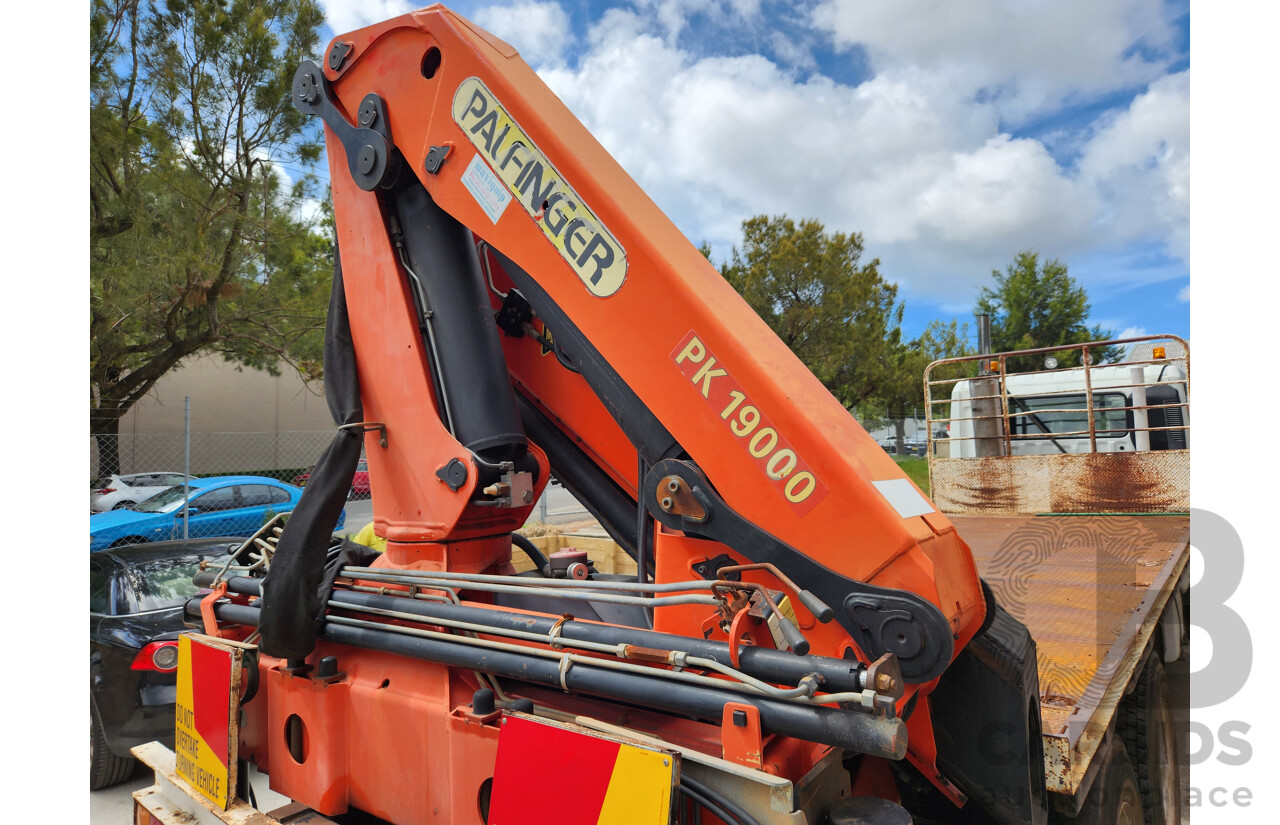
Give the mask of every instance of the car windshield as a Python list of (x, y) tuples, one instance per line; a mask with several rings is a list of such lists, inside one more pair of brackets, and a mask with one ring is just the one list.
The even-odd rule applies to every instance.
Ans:
[(181, 605), (188, 599), (198, 594), (199, 590), (191, 579), (199, 570), (200, 559), (189, 556), (179, 558), (163, 559), (147, 562), (128, 568), (124, 575), (134, 595), (132, 609), (136, 612), (141, 612), (176, 607)]
[(133, 507), (134, 511), (159, 513), (165, 513), (175, 511), (184, 499), (184, 488), (180, 484), (164, 490), (138, 504)]

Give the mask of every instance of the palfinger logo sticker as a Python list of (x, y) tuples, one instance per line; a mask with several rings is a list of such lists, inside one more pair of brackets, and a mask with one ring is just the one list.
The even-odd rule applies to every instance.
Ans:
[[(453, 118), (516, 200), (537, 223), (543, 233), (591, 293), (599, 297), (608, 297), (617, 292), (625, 280), (627, 265), (625, 250), (499, 102), (478, 78), (472, 77), (462, 83), (455, 94), (452, 109)], [(492, 211), (486, 208), (492, 219), (496, 220)]]

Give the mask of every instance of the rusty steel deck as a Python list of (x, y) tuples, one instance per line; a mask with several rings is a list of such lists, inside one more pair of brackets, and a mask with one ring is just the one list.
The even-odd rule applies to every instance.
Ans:
[(1189, 517), (1178, 515), (1107, 516), (957, 515), (949, 516), (970, 546), (981, 574), (991, 587), (999, 604), (1027, 626), (1037, 645), (1047, 783), (1050, 790), (1074, 794), (1156, 625), (1189, 559)]
[(1164, 450), (1144, 452), (1074, 453), (1043, 455), (1004, 455), (981, 458), (958, 458), (930, 457), (930, 497), (944, 513), (1001, 514), (1104, 512), (1136, 512), (1149, 513), (1186, 512), (1190, 506), (1190, 450)]

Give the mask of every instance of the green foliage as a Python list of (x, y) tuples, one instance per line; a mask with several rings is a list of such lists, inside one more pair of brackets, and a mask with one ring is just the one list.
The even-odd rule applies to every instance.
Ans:
[(328, 200), (310, 175), (289, 186), (274, 164), (290, 164), (292, 173), (320, 158), (319, 129), (290, 104), (292, 75), (301, 60), (317, 52), (322, 13), (314, 0), (93, 0), (90, 9), (90, 244), (91, 254), (90, 357), (91, 433), (114, 433), (117, 419), (183, 358), (199, 352), (215, 351), (238, 363), (275, 372), (282, 360), (309, 376), (319, 373), (323, 322), (333, 255), (331, 235), (300, 216), (303, 203)]
[(928, 471), (929, 467), (928, 457), (906, 456), (899, 454), (894, 457), (897, 464), (906, 474), (927, 496), (930, 492), (930, 487)]
[[(954, 319), (947, 323), (937, 320), (932, 321), (917, 339), (891, 347), (889, 356), (890, 378), (874, 401), (877, 408), (890, 410), (890, 421), (895, 425), (898, 456), (904, 455), (905, 419), (911, 410), (925, 416), (924, 376), (926, 367), (933, 361), (970, 355), (975, 351), (969, 342), (969, 326)], [(943, 365), (932, 371), (929, 377), (932, 381), (963, 377), (977, 370), (975, 364)], [(937, 399), (949, 399), (954, 384), (946, 383), (931, 388), (931, 396)], [(934, 405), (933, 413), (945, 415), (944, 406)]]
[[(1090, 308), (1085, 290), (1069, 275), (1065, 264), (1055, 259), (1040, 262), (1036, 252), (1020, 252), (1003, 275), (994, 269), (995, 288), (983, 288), (975, 306), (975, 313), (991, 315), (992, 350), (996, 352), (1077, 344), (1110, 338), (1114, 332), (1086, 324)], [(1045, 355), (1010, 358), (1009, 371), (1040, 370)], [(1123, 350), (1118, 347), (1109, 347), (1093, 353), (1095, 363), (1105, 363), (1122, 358)], [(1062, 367), (1080, 366), (1079, 352), (1054, 353)]]
[(726, 279), (842, 404), (850, 408), (879, 392), (890, 375), (886, 357), (898, 343), (902, 307), (896, 303), (896, 287), (880, 277), (878, 258), (862, 264), (863, 243), (861, 234), (827, 233), (820, 221), (804, 220), (797, 224), (785, 216), (756, 216), (743, 222), (743, 249), (733, 248), (731, 261), (721, 268)]

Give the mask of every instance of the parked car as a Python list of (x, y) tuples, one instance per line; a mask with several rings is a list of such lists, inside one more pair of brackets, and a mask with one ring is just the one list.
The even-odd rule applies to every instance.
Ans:
[[(348, 499), (365, 498), (371, 496), (371, 491), (366, 458), (360, 458), (352, 482), (351, 488), (348, 494)], [(297, 486), (304, 488), (314, 469), (314, 465), (294, 478), (293, 483)]]
[(182, 611), (183, 602), (199, 593), (191, 580), (203, 560), (225, 559), (228, 550), (241, 542), (230, 537), (156, 543), (107, 551), (90, 555), (91, 791), (117, 783), (131, 776), (135, 763), (129, 752), (130, 747), (157, 740), (173, 746), (178, 634), (183, 630)]
[(183, 484), (185, 478), (184, 473), (162, 472), (121, 475), (114, 474), (105, 480), (95, 481), (91, 488), (91, 512), (102, 512), (129, 507), (141, 502), (169, 487)]
[(923, 430), (917, 430), (913, 435), (907, 436), (904, 442), (904, 448), (905, 454), (909, 455), (922, 456), (927, 455), (928, 447), (927, 433)]
[[(183, 514), (187, 513), (188, 537), (227, 536), (249, 536), (261, 527), (271, 516), (294, 509), (301, 495), (302, 489), (271, 478), (255, 476), (225, 476), (192, 480), (189, 500), (185, 499), (183, 485), (170, 487), (130, 509), (90, 515), (91, 552), (130, 544), (177, 539), (183, 536)], [(339, 529), (345, 524), (345, 511), (340, 517), (335, 528)]]

